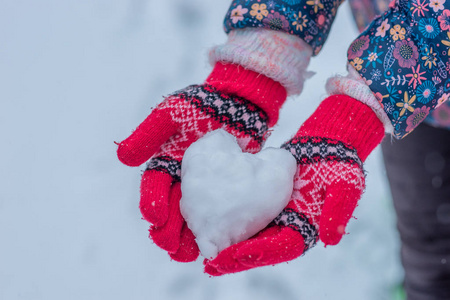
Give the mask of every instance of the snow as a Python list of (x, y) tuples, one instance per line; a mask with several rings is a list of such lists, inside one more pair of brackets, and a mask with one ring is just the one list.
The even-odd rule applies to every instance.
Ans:
[(266, 148), (257, 154), (243, 153), (235, 137), (224, 130), (220, 129), (209, 133), (191, 145), (186, 151), (182, 161), (181, 185), (182, 195), (180, 207), (183, 216), (196, 237), (196, 241), (203, 256), (207, 258), (214, 258), (222, 250), (229, 246), (249, 238), (266, 227), (284, 208), (290, 200), (293, 186), (293, 180), (297, 167), (295, 158), (288, 152), (279, 148)]
[[(274, 299), (356, 299), (379, 300), (390, 299), (391, 290), (401, 282), (398, 241), (393, 211), (379, 150), (371, 155), (365, 165), (367, 172), (367, 189), (348, 227), (349, 233), (338, 246), (324, 248), (320, 244), (304, 256), (290, 263), (217, 278), (210, 278), (202, 272), (202, 262), (183, 264), (174, 262), (148, 239), (148, 224), (141, 219), (138, 207), (141, 168), (130, 168), (120, 164), (115, 153), (117, 146), (112, 142), (124, 140), (165, 95), (191, 84), (201, 83), (210, 71), (206, 55), (208, 48), (225, 40), (221, 21), (231, 1), (227, 0), (106, 1), (4, 0), (0, 2), (0, 140), (0, 299), (12, 300), (93, 299), (223, 300)], [(281, 113), (280, 121), (265, 146), (278, 147), (292, 136), (325, 95), (324, 86), (329, 75), (345, 71), (347, 46), (357, 35), (347, 4), (340, 9), (324, 50), (310, 64), (316, 75), (306, 82), (303, 95), (288, 100)]]

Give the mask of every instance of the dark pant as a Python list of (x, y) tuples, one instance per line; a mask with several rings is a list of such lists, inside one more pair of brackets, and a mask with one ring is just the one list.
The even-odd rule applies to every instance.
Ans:
[(435, 128), (422, 124), (411, 134), (404, 139), (391, 141), (390, 137), (386, 137), (382, 145), (385, 164), (395, 208), (397, 215), (397, 223), (402, 245), (401, 252), (402, 263), (405, 270), (405, 289), (409, 300), (450, 300), (450, 130)]

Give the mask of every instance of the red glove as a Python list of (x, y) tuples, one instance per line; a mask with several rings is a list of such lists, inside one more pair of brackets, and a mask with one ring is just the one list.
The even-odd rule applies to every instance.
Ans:
[(370, 153), (381, 141), (384, 136), (384, 127), (370, 107), (348, 96), (337, 95), (326, 98), (314, 113), (301, 127), (293, 139), (281, 146), (293, 154), (299, 166), (294, 181), (294, 190), (290, 202), (277, 218), (265, 229), (253, 237), (223, 250), (216, 258), (210, 261), (205, 260), (205, 272), (214, 276), (238, 272), (261, 266), (272, 265), (292, 260), (298, 257), (315, 245), (319, 238), (326, 245), (336, 245), (345, 233), (345, 228), (355, 209), (365, 187), (365, 179), (362, 164)]
[(261, 149), (267, 130), (277, 122), (279, 110), (286, 99), (286, 89), (280, 84), (265, 76), (246, 69), (238, 65), (217, 63), (204, 85), (195, 85), (174, 93), (157, 106), (152, 112), (127, 139), (120, 143), (117, 151), (119, 160), (129, 166), (138, 166), (151, 158), (142, 177), (140, 207), (143, 218), (153, 224), (150, 228), (150, 235), (156, 245), (167, 251), (174, 260), (182, 262), (194, 261), (200, 255), (192, 233), (180, 213), (179, 202), (181, 197), (180, 184), (180, 167), (185, 150), (194, 142), (208, 132), (221, 128), (235, 136), (244, 151), (255, 153)]

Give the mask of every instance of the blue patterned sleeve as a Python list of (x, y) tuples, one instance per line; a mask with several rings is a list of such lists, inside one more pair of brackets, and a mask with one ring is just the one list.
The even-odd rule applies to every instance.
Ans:
[(350, 46), (348, 50), (348, 61), (359, 73), (364, 79), (381, 104), (392, 123), (395, 137), (402, 138), (411, 132), (419, 124), (438, 106), (447, 100), (450, 94), (450, 81), (448, 74), (450, 67), (448, 58), (450, 54), (450, 3), (443, 0), (428, 1), (424, 0), (398, 0), (381, 16), (375, 19), (368, 27)]
[(226, 15), (224, 22), (224, 26), (227, 33), (234, 29), (249, 28), (247, 27), (266, 28), (282, 31), (300, 37), (313, 48), (313, 55), (317, 55), (320, 51), (327, 37), (336, 14), (338, 8), (344, 0), (233, 0), (229, 10)]

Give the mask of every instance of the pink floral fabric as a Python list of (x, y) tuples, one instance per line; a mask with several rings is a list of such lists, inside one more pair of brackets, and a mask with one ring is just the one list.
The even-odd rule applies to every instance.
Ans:
[[(390, 0), (349, 0), (355, 21), (361, 32), (369, 25), (371, 21), (379, 15), (383, 14), (388, 8)], [(422, 19), (418, 22), (420, 27), (427, 38), (435, 38), (438, 32), (434, 28), (440, 28), (448, 26), (445, 22), (448, 18), (448, 10), (446, 11), (444, 7), (446, 0), (430, 0), (427, 9), (431, 10), (436, 13), (442, 11), (442, 16), (437, 19)], [(450, 101), (446, 101), (449, 94), (445, 93), (438, 99), (438, 104), (435, 109), (427, 116), (424, 122), (435, 127), (445, 128), (450, 130)], [(414, 90), (425, 82), (427, 78), (423, 76), (428, 72), (419, 64), (411, 67), (411, 73), (405, 75), (408, 81), (408, 85), (412, 85)], [(386, 18), (378, 28), (375, 36), (385, 37), (386, 33), (390, 27)], [(413, 118), (411, 118), (407, 128), (410, 132), (414, 127), (415, 122), (412, 122)], [(450, 56), (450, 42), (445, 41), (440, 41), (448, 46), (447, 57)], [(429, 87), (425, 94), (431, 95), (433, 88)], [(450, 41), (450, 32), (447, 31), (448, 39)], [(382, 95), (378, 93), (378, 98), (381, 99)], [(426, 89), (424, 86), (422, 89)], [(417, 121), (419, 119), (413, 119)]]
[(315, 55), (319, 53), (326, 39), (338, 9), (343, 0), (234, 0), (231, 4), (230, 8), (225, 18), (224, 25), (227, 33), (234, 29), (251, 28), (267, 28), (273, 30), (282, 31), (300, 37), (312, 47)]
[(351, 44), (348, 50), (348, 61), (358, 72), (372, 91), (379, 99), (394, 128), (394, 137), (402, 138), (411, 132), (434, 111), (442, 97), (450, 91), (449, 64), (448, 56), (450, 48), (450, 3), (442, 2), (430, 2), (423, 0), (406, 1), (400, 0), (395, 3), (381, 16), (372, 21), (356, 40)]
[[(450, 91), (449, 63), (450, 49), (450, 1), (442, 0), (395, 0), (388, 5), (385, 0), (350, 0), (358, 24), (365, 24), (374, 18), (360, 36), (352, 42), (348, 50), (348, 62), (360, 75), (376, 97), (391, 121), (394, 131), (393, 135), (397, 138), (403, 138), (425, 119), (435, 117), (434, 110)], [(313, 48), (314, 54), (319, 53), (327, 37), (341, 0), (234, 0), (225, 18), (225, 30), (228, 32), (234, 29), (245, 28), (265, 28), (285, 32), (300, 37)], [(383, 15), (375, 17), (379, 12)]]

